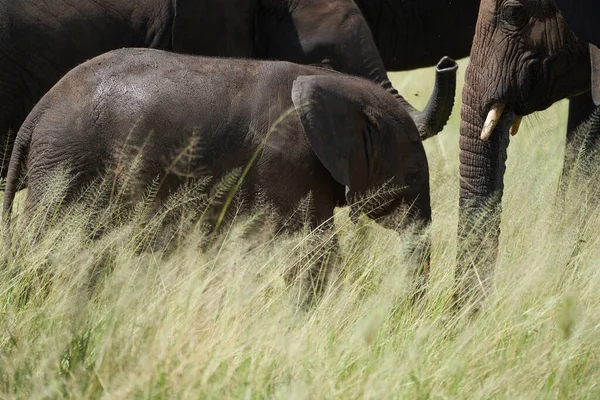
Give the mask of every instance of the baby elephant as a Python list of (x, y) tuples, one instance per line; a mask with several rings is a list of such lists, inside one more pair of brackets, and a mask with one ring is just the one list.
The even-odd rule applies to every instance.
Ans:
[[(372, 82), (321, 68), (278, 62), (197, 57), (146, 49), (120, 49), (94, 58), (72, 70), (49, 91), (31, 112), (17, 135), (7, 180), (4, 205), (5, 218), (9, 215), (20, 178), (26, 170), (26, 214), (33, 212), (48, 188), (46, 182), (51, 171), (60, 165), (66, 166), (70, 179), (65, 202), (74, 201), (82, 189), (100, 177), (112, 174), (116, 186), (129, 182), (124, 201), (139, 201), (150, 182), (160, 182), (157, 197), (158, 203), (190, 180), (211, 176), (214, 182), (236, 167), (244, 172), (240, 195), (251, 202), (258, 193), (267, 198), (282, 218), (291, 215), (303, 199), (312, 194), (311, 227), (316, 227), (331, 219), (335, 207), (371, 194), (384, 184), (395, 188), (385, 201), (364, 211), (387, 226), (395, 226), (391, 218), (399, 209), (409, 209), (411, 218), (429, 223), (431, 217), (428, 166), (425, 152), (415, 123), (394, 97)], [(137, 161), (134, 179), (123, 177), (129, 170), (121, 166), (133, 163)]]

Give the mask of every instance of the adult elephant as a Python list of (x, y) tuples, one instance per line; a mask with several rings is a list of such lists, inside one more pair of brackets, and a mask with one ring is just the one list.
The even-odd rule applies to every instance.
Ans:
[[(392, 87), (368, 26), (356, 5), (350, 0), (317, 0), (309, 1), (269, 0), (113, 0), (58, 0), (50, 2), (43, 0), (0, 0), (0, 144), (4, 145), (5, 161), (12, 151), (11, 140), (34, 105), (65, 73), (83, 61), (113, 49), (124, 47), (145, 47), (204, 55), (285, 60), (303, 64), (325, 64), (345, 73), (366, 77), (393, 93), (410, 113), (425, 138), (440, 131), (450, 114), (454, 93), (452, 74), (447, 74), (448, 81), (441, 82), (424, 112), (419, 112), (409, 105)], [(6, 176), (6, 166), (3, 162), (0, 176)], [(453, 63), (448, 61), (442, 67), (454, 68)]]
[[(499, 235), (499, 223), (507, 147), (509, 143), (509, 133), (516, 134), (522, 117), (548, 107), (555, 102), (568, 96), (590, 91), (590, 55), (587, 44), (574, 34), (552, 0), (541, 0), (534, 2), (523, 0), (482, 0), (470, 60), (466, 73), (461, 114), (460, 161), (460, 210), (459, 233), (462, 240), (459, 258), (459, 274), (471, 266), (490, 267), (495, 260)], [(483, 278), (479, 269), (478, 274), (466, 274), (463, 288), (470, 288)], [(594, 21), (600, 20), (597, 8), (596, 15), (587, 14)]]
[(387, 71), (397, 71), (408, 70), (436, 65), (439, 59), (444, 56), (448, 56), (454, 59), (463, 58), (469, 56), (476, 25), (480, 0), (354, 0), (363, 14), (372, 32)]
[(600, 30), (597, 25), (597, 20), (593, 17), (597, 17), (600, 11), (600, 6), (596, 0), (554, 0), (557, 6), (563, 15), (569, 26), (577, 35), (581, 39), (600, 48)]
[[(435, 65), (442, 56), (448, 56), (457, 59), (469, 56), (477, 22), (480, 0), (355, 0), (371, 29), (375, 41), (387, 71), (401, 71)], [(586, 92), (575, 96), (570, 96), (569, 115), (567, 127), (567, 144), (576, 143), (571, 134), (590, 114), (594, 107), (590, 94)], [(591, 3), (596, 0), (577, 0), (581, 3)], [(571, 0), (557, 0), (566, 4), (573, 4)], [(589, 27), (583, 27), (588, 35)], [(569, 171), (569, 164), (565, 170)]]

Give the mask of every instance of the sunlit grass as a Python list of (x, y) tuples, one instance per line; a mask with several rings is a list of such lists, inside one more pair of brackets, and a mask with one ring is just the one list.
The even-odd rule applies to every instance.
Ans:
[[(12, 249), (1, 248), (5, 263), (0, 272), (0, 397), (145, 398), (463, 398), (598, 398), (600, 394), (600, 257), (600, 215), (592, 199), (575, 184), (566, 195), (566, 205), (557, 203), (557, 189), (562, 166), (566, 108), (563, 102), (537, 117), (527, 119), (509, 149), (500, 253), (494, 288), (479, 314), (472, 316), (450, 309), (458, 212), (458, 163), (459, 89), (455, 111), (444, 132), (426, 142), (431, 172), (433, 219), (432, 273), (424, 300), (416, 305), (410, 301), (411, 283), (404, 258), (407, 241), (363, 218), (356, 225), (350, 221), (347, 209), (338, 210), (335, 223), (340, 243), (343, 271), (338, 271), (321, 302), (311, 308), (302, 304), (301, 278), (289, 280), (288, 270), (304, 266), (314, 243), (302, 234), (272, 238), (268, 218), (242, 217), (211, 246), (202, 230), (190, 227), (167, 252), (159, 249), (139, 251), (139, 225), (126, 224), (105, 234), (101, 239), (90, 242), (85, 213), (80, 212), (58, 221), (42, 239), (23, 233), (13, 239)], [(415, 105), (424, 106), (433, 83), (433, 71), (427, 70), (392, 75), (395, 86)], [(596, 182), (583, 182), (587, 189)]]

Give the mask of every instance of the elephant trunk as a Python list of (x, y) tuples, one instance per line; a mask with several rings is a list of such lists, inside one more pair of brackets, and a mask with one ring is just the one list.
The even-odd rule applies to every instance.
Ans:
[(485, 81), (479, 79), (481, 75), (477, 66), (470, 64), (466, 72), (461, 113), (460, 140), (460, 195), (458, 267), (457, 275), (458, 283), (458, 291), (461, 296), (478, 288), (485, 289), (484, 284), (493, 268), (497, 252), (500, 229), (501, 202), (504, 186), (504, 177), (509, 139), (509, 130), (513, 122), (514, 114), (511, 110), (501, 115), (489, 139), (484, 141), (481, 137), (485, 122), (485, 115), (482, 116), (480, 103), (484, 95), (473, 88), (486, 89), (480, 85)]
[[(453, 107), (456, 85), (456, 73), (458, 66), (455, 61), (447, 57), (443, 57), (437, 66), (436, 84), (432, 95), (424, 111), (418, 111), (404, 99), (392, 85), (389, 79), (382, 59), (377, 48), (370, 29), (359, 9), (355, 6), (353, 17), (346, 21), (343, 25), (356, 28), (352, 32), (348, 32), (347, 37), (353, 40), (347, 44), (349, 50), (342, 58), (346, 61), (341, 64), (340, 71), (349, 74), (365, 77), (377, 83), (397, 98), (399, 102), (406, 110), (415, 122), (423, 139), (436, 135), (442, 130), (448, 119)], [(354, 48), (358, 44), (358, 48)]]
[(457, 63), (451, 58), (445, 57), (440, 60), (436, 67), (436, 76), (434, 90), (423, 112), (413, 117), (423, 139), (424, 140), (435, 135), (442, 130), (449, 118), (453, 108), (456, 88), (456, 74), (458, 67)]
[(434, 89), (423, 112), (417, 110), (400, 95), (387, 78), (380, 84), (387, 90), (394, 95), (411, 116), (415, 123), (423, 140), (427, 139), (438, 134), (443, 128), (447, 122), (453, 109), (456, 87), (456, 74), (458, 67), (457, 63), (452, 59), (448, 57), (443, 57), (436, 66), (436, 77)]

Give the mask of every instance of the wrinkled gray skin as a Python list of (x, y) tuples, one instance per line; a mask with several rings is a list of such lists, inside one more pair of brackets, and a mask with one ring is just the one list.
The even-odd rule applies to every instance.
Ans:
[[(293, 213), (302, 199), (312, 192), (313, 210), (310, 226), (314, 228), (333, 218), (334, 207), (358, 198), (386, 183), (402, 188), (385, 207), (365, 210), (385, 227), (395, 228), (397, 213), (410, 207), (409, 218), (427, 225), (431, 219), (428, 166), (425, 152), (416, 126), (409, 115), (390, 94), (370, 81), (321, 68), (281, 62), (205, 58), (145, 49), (122, 49), (94, 58), (71, 71), (41, 99), (26, 120), (17, 135), (8, 173), (4, 205), (4, 217), (8, 221), (19, 179), (26, 170), (26, 215), (31, 216), (47, 188), (47, 177), (58, 165), (67, 165), (71, 179), (63, 205), (72, 202), (81, 189), (98, 177), (108, 174), (113, 182), (129, 181), (127, 202), (137, 202), (146, 186), (159, 176), (158, 203), (187, 181), (206, 176), (217, 178), (233, 169), (246, 167), (258, 149), (260, 155), (251, 165), (243, 185), (244, 200), (251, 204), (259, 188), (283, 218)], [(133, 177), (123, 175), (131, 173), (129, 166), (141, 149), (142, 159)], [(193, 155), (178, 157), (194, 136), (197, 141)]]
[[(501, 202), (504, 184), (506, 152), (509, 141), (509, 128), (515, 115), (522, 116), (544, 109), (560, 99), (589, 91), (590, 87), (590, 63), (587, 45), (576, 37), (569, 28), (551, 0), (528, 1), (524, 0), (482, 0), (470, 60), (466, 73), (461, 115), (460, 162), (460, 212), (459, 233), (461, 237), (460, 273), (474, 265), (480, 268), (478, 279), (473, 275), (467, 279), (467, 287), (479, 286), (472, 280), (487, 279), (485, 271), (490, 271), (495, 258), (498, 244)], [(486, 117), (492, 103), (503, 102), (506, 108), (498, 126), (486, 142), (480, 138)]]
[[(449, 104), (445, 99), (432, 99), (424, 113), (417, 112), (400, 97), (391, 85), (367, 24), (353, 1), (349, 0), (91, 0), (54, 1), (34, 0), (0, 0), (0, 142), (8, 161), (11, 151), (11, 141), (29, 112), (40, 98), (65, 74), (79, 63), (113, 49), (125, 47), (147, 47), (201, 55), (285, 60), (303, 64), (324, 64), (345, 73), (364, 77), (377, 83), (396, 96), (411, 114), (424, 135), (429, 136), (441, 131), (452, 109), (441, 109), (441, 104)], [(2, 163), (0, 177), (6, 175), (6, 163)], [(441, 96), (454, 96), (454, 93), (437, 92)]]
[[(469, 56), (476, 26), (480, 0), (355, 0), (373, 33), (374, 39), (387, 71), (400, 71), (423, 67), (434, 66), (444, 55), (456, 59)], [(590, 115), (594, 108), (590, 93), (586, 92), (580, 95), (570, 96), (569, 115), (567, 130), (567, 146), (576, 145), (571, 133)], [(569, 172), (569, 166), (565, 165), (565, 173)], [(570, 0), (561, 0), (570, 4)]]

